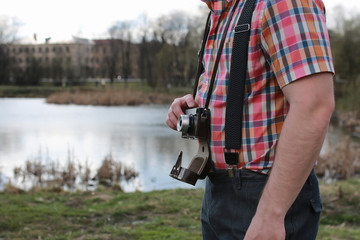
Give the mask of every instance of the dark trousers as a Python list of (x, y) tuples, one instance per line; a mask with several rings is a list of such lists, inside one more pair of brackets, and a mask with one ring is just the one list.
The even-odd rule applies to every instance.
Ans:
[[(201, 213), (202, 231), (204, 240), (239, 240), (244, 238), (247, 230), (254, 215), (260, 198), (268, 177), (265, 175), (246, 170), (235, 170), (235, 178), (229, 178), (226, 170), (216, 170), (216, 173), (210, 173), (206, 180), (206, 186)], [(312, 172), (304, 185), (299, 195), (287, 213), (285, 220), (286, 240), (315, 240), (317, 234), (322, 207), (317, 178), (313, 170)]]

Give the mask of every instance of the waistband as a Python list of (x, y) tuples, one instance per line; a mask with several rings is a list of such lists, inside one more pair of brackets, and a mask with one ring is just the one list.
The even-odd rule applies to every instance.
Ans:
[[(233, 169), (235, 178), (236, 178), (241, 181), (267, 181), (269, 175), (249, 170), (245, 169)], [(218, 169), (214, 168), (216, 169), (212, 169), (212, 172), (208, 173), (208, 177), (213, 183), (220, 182), (228, 181), (234, 178), (229, 177), (229, 173), (227, 169)], [(316, 176), (314, 169), (312, 169), (306, 181), (306, 183), (311, 184), (311, 177)]]
[[(268, 175), (261, 173), (245, 169), (233, 169), (235, 178), (240, 178), (240, 180), (245, 181), (262, 181), (267, 180), (268, 176)], [(233, 178), (229, 177), (229, 173), (227, 169), (213, 169), (213, 171), (209, 173), (208, 174), (208, 178), (213, 182), (221, 182), (225, 181), (230, 180)]]

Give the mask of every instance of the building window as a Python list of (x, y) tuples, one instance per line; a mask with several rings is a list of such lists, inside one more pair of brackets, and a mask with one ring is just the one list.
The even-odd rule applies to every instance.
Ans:
[(66, 52), (70, 52), (70, 50), (68, 46), (66, 46)]
[(49, 58), (47, 56), (45, 59), (45, 62), (49, 62)]
[(40, 47), (38, 48), (38, 52), (42, 53), (40, 52), (42, 52), (42, 48)]
[(59, 47), (58, 50), (61, 54), (62, 51), (62, 47)]
[(22, 61), (22, 58), (19, 58), (18, 61), (20, 63), (22, 63), (23, 59)]
[(16, 53), (16, 48), (12, 48), (12, 52), (15, 53)]
[(49, 51), (48, 47), (46, 47), (45, 50), (46, 53), (50, 52)]
[(53, 52), (56, 52), (56, 47), (53, 47), (52, 51), (53, 49)]
[(22, 53), (22, 48), (19, 48), (19, 53)]
[(25, 50), (25, 54), (26, 53), (30, 52), (27, 50), (29, 50), (26, 46)]
[(35, 53), (35, 48), (33, 46), (32, 50), (32, 53)]

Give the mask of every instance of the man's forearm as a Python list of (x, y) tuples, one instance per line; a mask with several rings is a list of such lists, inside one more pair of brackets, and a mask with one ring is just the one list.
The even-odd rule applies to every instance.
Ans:
[(278, 215), (285, 218), (286, 213), (296, 198), (313, 167), (321, 149), (322, 144), (325, 137), (329, 121), (329, 114), (331, 114), (331, 110), (325, 109), (315, 113), (302, 111), (301, 107), (295, 108), (291, 108), (284, 124), (278, 144), (276, 148), (275, 162), (267, 184), (265, 188), (258, 207), (258, 212)]
[(290, 105), (290, 110), (287, 116), (281, 131), (280, 137), (276, 147), (275, 160), (269, 178), (259, 202), (256, 212), (245, 236), (245, 240), (281, 240), (285, 239), (285, 231), (284, 222), (286, 214), (298, 195), (311, 171), (320, 152), (322, 144), (326, 134), (330, 119), (332, 113), (335, 105), (334, 101), (332, 75), (329, 73), (320, 73), (305, 77), (286, 86), (283, 90), (284, 94)]

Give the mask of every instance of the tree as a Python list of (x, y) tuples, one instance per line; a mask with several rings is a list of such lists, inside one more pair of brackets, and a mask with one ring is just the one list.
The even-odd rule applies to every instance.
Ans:
[(18, 21), (14, 18), (10, 18), (2, 16), (0, 16), (0, 84), (4, 84), (9, 83), (11, 75), (12, 62), (10, 58), (9, 53), (10, 49), (9, 48), (13, 42), (17, 40), (17, 33), (19, 25)]
[(8, 47), (4, 44), (0, 44), (0, 84), (4, 84), (9, 83), (10, 77), (11, 65), (11, 61), (10, 57), (8, 53)]
[(183, 86), (192, 83), (192, 78), (195, 74), (197, 65), (197, 54), (196, 54), (200, 47), (203, 30), (203, 25), (206, 19), (205, 13), (201, 11), (201, 15), (192, 17), (182, 12), (176, 12), (159, 18), (148, 28), (152, 31), (153, 35), (152, 41), (158, 43), (160, 47), (152, 56), (154, 56), (154, 70), (153, 75), (161, 86), (165, 87), (169, 85), (179, 85)]
[(360, 43), (360, 14), (356, 15), (346, 18), (344, 13), (340, 8), (337, 18), (337, 25), (336, 30), (331, 30), (329, 31), (331, 42), (332, 50), (336, 72), (337, 76), (346, 81), (350, 84), (355, 84), (357, 79), (360, 74), (360, 70), (358, 67), (360, 64), (360, 50), (358, 47)]
[(39, 61), (35, 58), (32, 58), (29, 65), (27, 67), (25, 71), (26, 84), (29, 85), (38, 85), (42, 76), (42, 68)]
[[(111, 52), (112, 53), (109, 59), (109, 64), (108, 62), (109, 70), (109, 77), (112, 83), (114, 78), (120, 73), (119, 71), (121, 68), (121, 74), (124, 79), (126, 85), (128, 78), (132, 73), (132, 61), (131, 57), (133, 53), (132, 52), (132, 35), (131, 31), (134, 24), (130, 21), (120, 21), (115, 24), (109, 29)], [(120, 65), (120, 67), (117, 66)]]
[(19, 23), (16, 18), (9, 18), (5, 16), (0, 16), (0, 44), (10, 44), (16, 41), (17, 39), (17, 32), (19, 27)]

